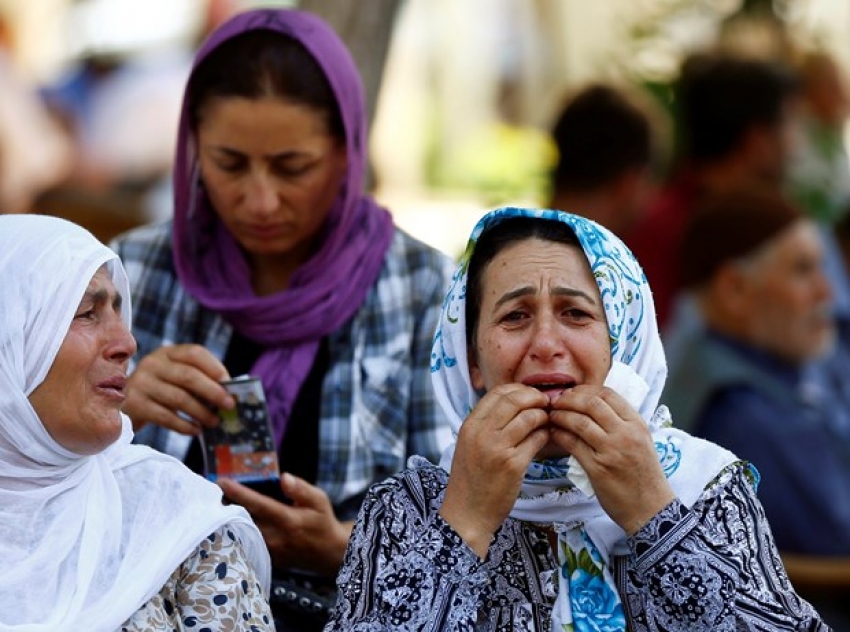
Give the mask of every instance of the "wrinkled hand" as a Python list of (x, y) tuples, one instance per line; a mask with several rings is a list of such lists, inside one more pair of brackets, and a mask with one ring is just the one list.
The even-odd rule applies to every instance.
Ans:
[[(171, 346), (163, 346), (141, 359), (134, 371), (128, 378), (127, 395), (123, 409), (131, 419), (136, 430), (148, 423), (153, 423), (186, 435), (198, 435), (201, 431), (201, 426), (215, 426), (219, 419), (209, 405), (231, 409), (236, 403), (219, 382), (229, 378), (228, 372), (218, 359), (202, 346), (194, 344), (182, 344)], [(193, 423), (179, 416), (178, 412), (185, 414), (197, 423)]]
[(287, 505), (253, 490), (235, 481), (224, 479), (219, 480), (219, 484), (228, 500), (245, 508), (251, 515), (263, 536), (275, 566), (303, 569), (334, 577), (341, 566), (353, 525), (350, 521), (342, 524), (336, 517), (327, 494), (319, 488), (298, 477), (284, 473), (281, 477), (281, 490), (294, 504)]
[(526, 470), (534, 456), (549, 441), (549, 430), (544, 427), (549, 421), (545, 408), (549, 405), (548, 397), (537, 389), (519, 384), (508, 384), (498, 386), (485, 394), (463, 423), (459, 432), (447, 488), (440, 514), (482, 559), (486, 557), (493, 534), (507, 517), (516, 500)]
[(630, 535), (635, 533), (662, 509), (674, 499), (675, 495), (664, 474), (647, 424), (625, 399), (609, 388), (602, 386), (581, 385), (565, 391), (554, 404), (550, 416), (555, 427), (551, 439), (565, 452), (572, 454), (584, 468), (603, 508), (610, 517)]

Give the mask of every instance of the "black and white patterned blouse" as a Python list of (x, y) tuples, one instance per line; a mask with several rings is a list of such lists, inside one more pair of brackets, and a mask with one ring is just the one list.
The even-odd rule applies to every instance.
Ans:
[[(557, 593), (557, 565), (545, 532), (510, 517), (495, 534), (486, 560), (482, 561), (438, 514), (447, 481), (447, 473), (421, 459), (412, 459), (410, 469), (374, 487), (363, 505), (338, 579), (339, 597), (326, 631), (506, 631), (510, 630), (549, 631), (551, 608)], [(725, 470), (690, 509), (675, 500), (629, 540), (630, 555), (614, 558), (614, 571), (630, 632), (739, 631), (826, 631), (830, 629), (809, 604), (795, 594), (782, 565), (761, 506), (756, 497), (745, 464), (736, 464)]]

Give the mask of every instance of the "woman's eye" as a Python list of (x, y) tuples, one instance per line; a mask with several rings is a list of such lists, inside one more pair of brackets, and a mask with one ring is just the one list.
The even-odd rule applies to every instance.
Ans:
[(291, 164), (282, 163), (274, 165), (274, 170), (277, 175), (284, 177), (297, 177), (305, 174), (311, 170), (313, 166), (312, 163), (305, 164), (303, 163), (297, 163)]
[(218, 168), (223, 171), (229, 173), (235, 173), (241, 171), (244, 167), (243, 161), (231, 160), (226, 161), (221, 161), (217, 163)]
[(91, 309), (79, 312), (75, 315), (75, 319), (90, 320), (95, 318), (96, 314), (94, 309)]
[(515, 322), (521, 320), (525, 317), (525, 313), (521, 311), (515, 310), (506, 314), (502, 317), (502, 321), (507, 322)]
[(565, 315), (572, 320), (583, 320), (590, 317), (589, 313), (585, 311), (580, 309), (573, 308), (565, 310)]

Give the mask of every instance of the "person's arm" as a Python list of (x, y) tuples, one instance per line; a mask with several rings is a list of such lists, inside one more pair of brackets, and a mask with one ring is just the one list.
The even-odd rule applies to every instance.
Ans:
[(628, 540), (636, 560), (633, 584), (642, 587), (640, 604), (651, 628), (669, 632), (684, 632), (689, 630), (740, 629), (767, 631), (828, 631), (828, 627), (811, 606), (794, 592), (780, 559), (765, 516), (749, 478), (747, 464), (738, 463), (725, 471), (714, 485), (689, 509), (677, 500), (673, 501)]
[(434, 481), (421, 482), (418, 473), (413, 470), (400, 477), (373, 487), (365, 500), (351, 537), (343, 566), (337, 578), (339, 595), (325, 632), (369, 630), (439, 630), (447, 632), (475, 629), (477, 615), (493, 590), (482, 562), (453, 529), (428, 505)]

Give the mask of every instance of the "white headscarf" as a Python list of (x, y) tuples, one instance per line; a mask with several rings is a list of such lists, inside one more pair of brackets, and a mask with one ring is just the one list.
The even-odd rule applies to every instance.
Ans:
[[(452, 425), (455, 434), (480, 397), (472, 386), (468, 368), (466, 329), (466, 289), (468, 264), (481, 233), (508, 218), (527, 217), (567, 224), (576, 235), (587, 258), (603, 302), (611, 344), (612, 365), (605, 383), (627, 400), (649, 424), (662, 467), (679, 499), (690, 507), (721, 470), (738, 459), (729, 452), (671, 427), (669, 411), (658, 403), (668, 371), (657, 327), (653, 301), (644, 273), (627, 247), (609, 230), (585, 218), (556, 210), (504, 208), (490, 212), (476, 224), (446, 297), (431, 355), (431, 372), (437, 400)], [(626, 629), (609, 564), (611, 555), (628, 553), (625, 533), (602, 509), (582, 468), (574, 458), (532, 462), (510, 516), (521, 520), (552, 525), (559, 535), (560, 564), (566, 569), (565, 557), (586, 559), (581, 550), (600, 556), (599, 565), (608, 588), (608, 599), (589, 600), (594, 604), (607, 603), (611, 612), (586, 612), (587, 601), (579, 605), (571, 598), (569, 586), (576, 580), (574, 569), (568, 581), (560, 581), (553, 617), (553, 629), (571, 623), (584, 630), (582, 619), (592, 618), (606, 630)], [(444, 454), (440, 465), (450, 472), (455, 443)]]
[(131, 442), (133, 429), (124, 415), (121, 438), (98, 455), (80, 456), (64, 448), (50, 437), (27, 398), (44, 379), (65, 337), (82, 296), (95, 272), (105, 264), (123, 300), (122, 317), (130, 326), (130, 295), (124, 270), (116, 255), (84, 229), (61, 219), (31, 215), (0, 215), (0, 561), (0, 631), (54, 632), (88, 630), (114, 631), (162, 588), (170, 575), (207, 535), (226, 524), (240, 537), (261, 583), (267, 591), (270, 579), (269, 555), (258, 530), (242, 507), (221, 505), (221, 489), (188, 470), (180, 461)]

